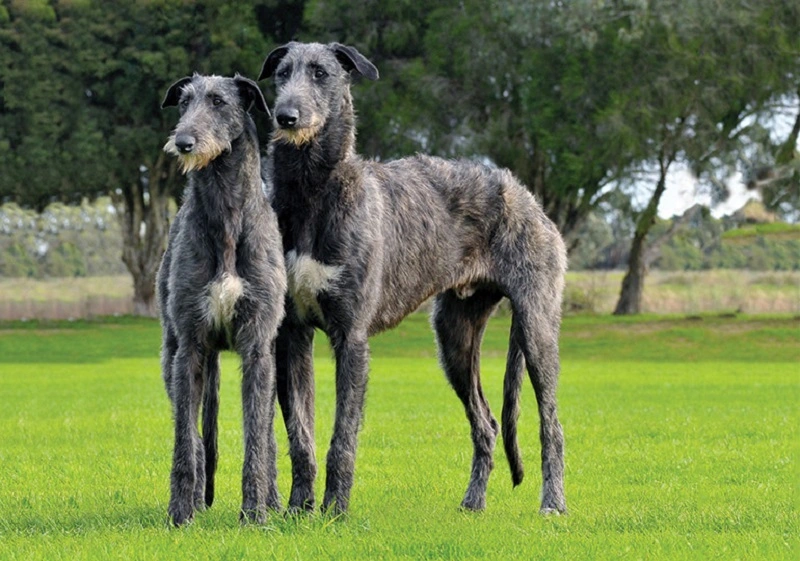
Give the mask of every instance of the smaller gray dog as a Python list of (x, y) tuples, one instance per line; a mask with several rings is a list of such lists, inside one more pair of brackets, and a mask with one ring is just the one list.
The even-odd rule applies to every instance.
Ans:
[[(284, 313), (286, 279), (282, 247), (276, 219), (262, 189), (259, 148), (255, 125), (247, 110), (252, 106), (269, 113), (257, 84), (243, 77), (194, 76), (181, 79), (170, 87), (161, 107), (179, 106), (181, 117), (164, 150), (177, 156), (188, 178), (185, 199), (171, 227), (169, 241), (157, 278), (163, 335), (162, 362), (163, 377), (173, 407), (175, 430), (169, 515), (176, 526), (191, 520), (195, 511), (213, 503), (217, 448), (216, 421), (218, 405), (219, 351), (232, 348), (242, 356), (242, 393), (244, 424), (244, 448), (242, 520), (264, 521), (267, 509), (280, 508), (277, 490), (276, 445), (273, 429), (275, 394), (274, 340)], [(198, 434), (198, 415), (203, 395), (203, 439)]]

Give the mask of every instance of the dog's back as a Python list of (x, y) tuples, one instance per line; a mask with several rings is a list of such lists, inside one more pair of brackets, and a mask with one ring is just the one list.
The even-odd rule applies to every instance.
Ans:
[(564, 251), (560, 235), (549, 225), (539, 204), (508, 170), (494, 168), (475, 162), (418, 155), (386, 163), (366, 162), (364, 172), (365, 198), (378, 198), (381, 203), (372, 205), (381, 218), (367, 222), (382, 239), (382, 282), (393, 289), (384, 291), (370, 331), (377, 332), (392, 326), (430, 297), (450, 288), (469, 294), (484, 283), (501, 284), (493, 251), (502, 246), (503, 257), (501, 264), (507, 262), (509, 252), (520, 252), (519, 262), (540, 258), (550, 261)]

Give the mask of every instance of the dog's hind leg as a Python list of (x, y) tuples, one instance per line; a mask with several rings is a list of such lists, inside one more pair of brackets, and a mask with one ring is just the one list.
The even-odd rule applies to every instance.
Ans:
[(492, 456), (499, 427), (483, 394), (480, 379), (480, 347), (483, 334), (488, 319), (502, 296), (498, 291), (483, 289), (466, 299), (460, 299), (452, 289), (436, 297), (432, 320), (439, 349), (439, 358), (448, 380), (463, 404), (470, 424), (474, 451), (469, 485), (461, 505), (468, 510), (483, 510), (486, 505), (486, 490), (490, 473), (493, 468)]
[(315, 505), (314, 486), (317, 470), (315, 455), (314, 426), (314, 389), (313, 346), (314, 328), (306, 326), (296, 326), (287, 318), (279, 328), (276, 344), (276, 370), (278, 398), (289, 439), (289, 452), (292, 463), (292, 486), (288, 506), (290, 511), (312, 511)]
[(563, 431), (557, 416), (556, 391), (560, 367), (558, 343), (560, 320), (560, 298), (551, 299), (540, 297), (534, 290), (523, 290), (529, 296), (512, 300), (514, 319), (513, 325), (517, 332), (511, 335), (522, 349), (529, 376), (537, 398), (539, 412), (542, 470), (542, 484), (541, 513), (566, 512), (564, 488), (564, 442)]
[(213, 503), (215, 491), (215, 475), (218, 459), (218, 440), (217, 436), (218, 426), (219, 394), (220, 373), (219, 364), (219, 352), (213, 351), (208, 354), (205, 363), (205, 376), (202, 428), (202, 441), (204, 452), (204, 464), (200, 464), (204, 470), (205, 489), (196, 484), (196, 496), (198, 492), (204, 494), (204, 504), (210, 507)]

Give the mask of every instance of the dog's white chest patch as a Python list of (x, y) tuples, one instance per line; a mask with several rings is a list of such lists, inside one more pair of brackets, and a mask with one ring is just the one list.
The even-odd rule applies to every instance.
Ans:
[(236, 303), (243, 293), (244, 289), (242, 281), (238, 276), (224, 273), (220, 280), (208, 284), (207, 316), (209, 323), (213, 326), (218, 328), (229, 326), (235, 314), (235, 307)]
[(342, 270), (342, 266), (326, 265), (314, 259), (310, 255), (304, 254), (298, 255), (294, 249), (286, 253), (286, 264), (289, 295), (293, 298), (298, 314), (304, 319), (310, 312), (315, 314), (319, 319), (323, 319), (317, 298), (319, 293), (331, 289), (332, 285), (338, 280)]

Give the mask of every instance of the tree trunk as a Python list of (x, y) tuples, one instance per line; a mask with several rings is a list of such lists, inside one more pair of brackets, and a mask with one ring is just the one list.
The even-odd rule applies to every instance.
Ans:
[(140, 271), (136, 274), (132, 272), (133, 278), (134, 293), (133, 300), (133, 315), (140, 316), (153, 317), (157, 315), (157, 310), (155, 296), (155, 274), (151, 274), (149, 269)]
[(620, 295), (614, 311), (614, 315), (629, 315), (641, 313), (642, 296), (646, 272), (646, 268), (644, 258), (644, 239), (646, 232), (641, 235), (637, 224), (637, 230), (634, 236), (629, 259), (628, 269), (623, 279)]
[[(123, 241), (122, 259), (133, 278), (133, 311), (134, 315), (154, 317), (157, 312), (155, 293), (155, 280), (162, 256), (166, 248), (169, 225), (170, 182), (174, 175), (174, 166), (169, 166), (165, 155), (161, 154), (153, 166), (141, 176), (139, 181), (134, 183), (113, 196), (121, 226)], [(173, 169), (165, 171), (169, 167)]]
[[(798, 111), (793, 127), (785, 143), (779, 148), (776, 158), (776, 163), (779, 165), (785, 165), (790, 163), (795, 157), (797, 147), (798, 137), (800, 137), (800, 111)], [(797, 94), (800, 99), (800, 88), (798, 88)]]
[(674, 153), (665, 158), (662, 150), (662, 155), (659, 160), (659, 179), (656, 187), (647, 206), (638, 219), (629, 257), (628, 270), (623, 279), (620, 296), (613, 313), (615, 315), (631, 315), (640, 314), (644, 284), (647, 268), (645, 239), (656, 219), (658, 206), (666, 186), (666, 178), (669, 167), (674, 159)]

